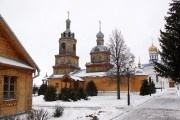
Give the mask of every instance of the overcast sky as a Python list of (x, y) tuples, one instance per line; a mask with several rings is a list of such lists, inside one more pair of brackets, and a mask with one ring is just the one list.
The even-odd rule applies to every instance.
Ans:
[(35, 81), (40, 84), (42, 79), (46, 73), (50, 76), (53, 72), (52, 66), (55, 64), (55, 59), (54, 55), (58, 54), (58, 50), (59, 46), (58, 41), (60, 37), (62, 32), (66, 30), (66, 24), (65, 22), (68, 16), (67, 14), (68, 10), (70, 13), (71, 27), (71, 31), (75, 33), (75, 37), (77, 40), (76, 48), (77, 46), (77, 56), (79, 56), (79, 66), (84, 70), (86, 62), (90, 62), (90, 52), (93, 47), (96, 46), (96, 35), (99, 31), (99, 21), (101, 21), (101, 30), (104, 34), (105, 46), (108, 41), (109, 37), (112, 33), (112, 31), (116, 28), (121, 31), (124, 38), (125, 42), (135, 56), (136, 64), (139, 56), (142, 63), (148, 63), (149, 57), (147, 48), (151, 46), (152, 42), (159, 48), (159, 43), (158, 38), (160, 34), (160, 29), (163, 30), (165, 22), (164, 18), (167, 14), (169, 7), (169, 2), (172, 0), (0, 0), (0, 13), (4, 18), (15, 34), (41, 70), (41, 76), (35, 79)]

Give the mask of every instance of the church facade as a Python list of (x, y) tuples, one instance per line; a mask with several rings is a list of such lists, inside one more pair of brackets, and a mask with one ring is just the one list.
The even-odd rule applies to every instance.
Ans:
[[(66, 29), (62, 34), (61, 32), (61, 37), (59, 40), (59, 54), (55, 56), (55, 64), (53, 67), (53, 74), (48, 77), (48, 82), (50, 86), (54, 86), (57, 88), (57, 92), (58, 92), (64, 87), (70, 87), (74, 89), (83, 88), (85, 88), (88, 82), (93, 80), (99, 92), (105, 92), (116, 91), (117, 89), (117, 85), (116, 80), (115, 80), (111, 77), (108, 76), (107, 73), (113, 66), (110, 62), (110, 56), (111, 54), (109, 50), (104, 44), (104, 35), (101, 31), (101, 26), (96, 36), (96, 46), (91, 49), (90, 54), (90, 62), (86, 63), (86, 69), (80, 69), (78, 62), (79, 58), (76, 54), (76, 44), (77, 40), (75, 38), (75, 34), (71, 32), (70, 28), (70, 24), (71, 22), (68, 17), (66, 21)], [(133, 74), (130, 78), (130, 91), (134, 91), (137, 92), (140, 90), (140, 86), (143, 80), (147, 79), (147, 75), (140, 69), (135, 69)], [(121, 90), (123, 91), (127, 91), (127, 77), (122, 75), (124, 83), (125, 84), (121, 84)]]

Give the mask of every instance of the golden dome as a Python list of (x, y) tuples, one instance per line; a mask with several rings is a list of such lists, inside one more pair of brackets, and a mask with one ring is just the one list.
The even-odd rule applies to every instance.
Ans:
[(152, 44), (149, 48), (149, 50), (148, 48), (149, 52), (155, 52), (153, 51), (157, 52), (157, 47)]

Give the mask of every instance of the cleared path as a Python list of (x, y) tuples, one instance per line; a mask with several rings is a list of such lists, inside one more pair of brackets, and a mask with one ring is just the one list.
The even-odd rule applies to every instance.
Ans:
[(122, 117), (121, 115), (117, 120), (180, 120), (180, 99), (175, 89), (169, 89), (168, 91), (163, 94), (151, 100), (134, 110), (128, 113)]

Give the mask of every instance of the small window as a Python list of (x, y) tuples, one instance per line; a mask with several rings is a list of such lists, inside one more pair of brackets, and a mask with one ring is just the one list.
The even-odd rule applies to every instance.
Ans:
[(76, 48), (75, 44), (73, 44), (73, 45), (73, 49), (75, 52)]
[(62, 50), (65, 50), (65, 43), (63, 43), (61, 44)]
[(6, 100), (11, 99), (15, 99), (15, 87), (16, 77), (10, 76), (4, 76), (4, 86), (3, 99)]
[(68, 34), (68, 37), (71, 37), (70, 31)]
[(59, 86), (59, 83), (56, 83), (56, 88), (60, 87)]

